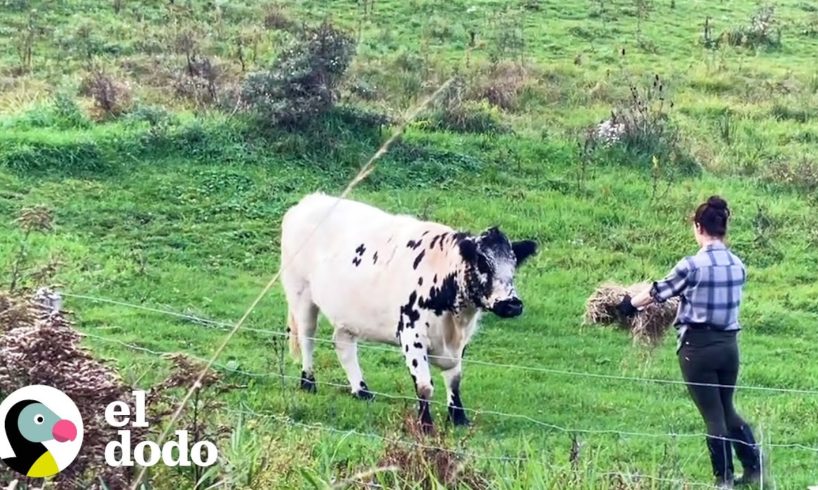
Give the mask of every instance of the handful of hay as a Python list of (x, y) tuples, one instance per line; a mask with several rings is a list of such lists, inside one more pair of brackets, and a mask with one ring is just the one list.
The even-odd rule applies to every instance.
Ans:
[(627, 287), (612, 283), (604, 283), (587, 299), (584, 320), (585, 325), (601, 325), (606, 326), (613, 325), (630, 331), (635, 341), (640, 341), (653, 346), (658, 345), (674, 321), (679, 303), (678, 298), (672, 298), (664, 303), (652, 303), (641, 311), (628, 318), (623, 317), (615, 308), (626, 294), (633, 297), (649, 288), (651, 283), (637, 283)]

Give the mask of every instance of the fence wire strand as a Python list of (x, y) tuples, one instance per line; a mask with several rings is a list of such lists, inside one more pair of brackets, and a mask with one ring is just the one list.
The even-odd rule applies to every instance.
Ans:
[[(750, 385), (729, 385), (713, 383), (686, 382), (681, 380), (677, 380), (585, 372), (514, 364), (498, 363), (470, 358), (464, 358), (460, 360), (465, 364), (471, 364), (549, 374), (646, 383), (689, 386), (700, 386), (771, 392), (775, 393), (807, 395), (818, 395), (818, 390)], [(231, 327), (230, 323), (164, 309), (129, 303), (117, 300), (86, 295), (60, 292), (64, 296), (96, 302), (105, 303), (167, 315), (187, 320), (195, 324), (210, 325), (219, 329), (223, 329)], [(285, 331), (279, 331), (247, 327), (243, 327), (244, 331), (280, 337), (286, 337), (290, 334)], [(395, 352), (393, 348), (358, 342), (358, 347), (372, 351)], [(305, 337), (316, 342), (334, 345), (334, 340), (318, 337)], [(450, 356), (429, 355), (430, 358), (446, 360), (456, 360)]]
[[(706, 438), (707, 434), (702, 433), (652, 432), (642, 432), (612, 429), (594, 429), (570, 428), (542, 421), (526, 415), (479, 409), (464, 408), (464, 410), (477, 416), (486, 415), (509, 419), (522, 419), (541, 427), (562, 433), (575, 434), (602, 435), (614, 435), (624, 437), (659, 438)], [(174, 352), (158, 351), (115, 339), (88, 333), (82, 333), (83, 336), (104, 342), (120, 345), (135, 351), (143, 352), (158, 357), (166, 357), (174, 354)], [(214, 366), (227, 372), (258, 378), (276, 378), (297, 381), (301, 377), (275, 373), (261, 373), (237, 369), (218, 363), (213, 363)], [(798, 443), (776, 444), (769, 443), (764, 446), (771, 448), (798, 449), (818, 453), (818, 447), (813, 447)], [(369, 390), (373, 395), (391, 399), (418, 402), (419, 398), (413, 396), (401, 395)], [(330, 387), (350, 389), (350, 385), (316, 380), (316, 384)], [(206, 362), (207, 359), (188, 353), (183, 353), (187, 356), (200, 362)], [(447, 407), (446, 403), (435, 400), (427, 400), (432, 404)], [(722, 438), (732, 443), (747, 444), (742, 441), (729, 438)]]

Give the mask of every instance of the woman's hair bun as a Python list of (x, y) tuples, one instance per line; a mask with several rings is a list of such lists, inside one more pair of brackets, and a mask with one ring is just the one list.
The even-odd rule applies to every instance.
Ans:
[(712, 208), (719, 210), (728, 210), (727, 202), (723, 199), (718, 196), (712, 196), (707, 200), (707, 205)]

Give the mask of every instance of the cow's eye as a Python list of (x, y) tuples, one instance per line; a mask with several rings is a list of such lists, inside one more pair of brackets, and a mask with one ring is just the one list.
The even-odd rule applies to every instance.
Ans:
[(38, 414), (36, 416), (35, 414), (34, 420), (35, 424), (40, 425), (42, 425), (43, 424), (45, 420), (43, 416), (44, 415)]
[(478, 271), (483, 274), (488, 274), (490, 271), (490, 267), (487, 260), (486, 259), (483, 255), (478, 255), (477, 262)]

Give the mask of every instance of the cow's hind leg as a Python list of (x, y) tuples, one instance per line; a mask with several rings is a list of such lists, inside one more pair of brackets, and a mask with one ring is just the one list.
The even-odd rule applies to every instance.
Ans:
[(461, 367), (459, 361), (456, 366), (442, 372), (447, 389), (448, 399), (448, 410), (449, 418), (455, 426), (468, 426), (470, 422), (467, 417), (460, 397)]
[(363, 378), (363, 375), (359, 363), (357, 351), (357, 338), (347, 331), (342, 328), (336, 328), (333, 338), (336, 352), (349, 381), (352, 394), (357, 398), (365, 400), (373, 399), (373, 395), (369, 390)]
[(433, 420), (431, 415), (430, 404), (434, 390), (428, 358), (428, 339), (425, 328), (421, 327), (415, 322), (405, 322), (406, 318), (400, 323), (403, 328), (399, 328), (398, 335), (400, 339), (401, 348), (414, 383), (419, 402), (419, 414), (422, 430), (427, 433), (433, 431)]
[(302, 364), (302, 368), (300, 384), (300, 388), (309, 392), (317, 392), (313, 368), (314, 338), (316, 333), (319, 308), (313, 303), (308, 284), (304, 281), (297, 281), (286, 276), (282, 279), (289, 307), (288, 320), (291, 339), (291, 349), (299, 348)]

